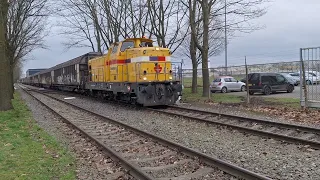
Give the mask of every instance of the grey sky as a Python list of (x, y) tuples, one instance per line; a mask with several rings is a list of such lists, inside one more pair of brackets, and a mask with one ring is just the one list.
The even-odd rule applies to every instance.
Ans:
[[(229, 44), (228, 49), (228, 65), (242, 65), (244, 62), (244, 55), (248, 56), (248, 63), (250, 64), (285, 61), (294, 61), (299, 59), (299, 47), (305, 47), (320, 46), (320, 18), (318, 11), (320, 8), (320, 0), (308, 0), (304, 1), (300, 0), (274, 0), (275, 2), (269, 3), (269, 6), (267, 14), (260, 18), (254, 21), (255, 24), (264, 25), (264, 29), (248, 34), (237, 34), (237, 37), (233, 38)], [(33, 68), (47, 68), (68, 60), (90, 51), (90, 48), (75, 48), (68, 51), (64, 52), (65, 49), (61, 42), (68, 40), (64, 37), (57, 35), (59, 28), (51, 28), (51, 33), (46, 39), (46, 44), (49, 48), (49, 50), (36, 50), (31, 55), (33, 60), (29, 60), (24, 64), (23, 73), (28, 69)], [(211, 67), (224, 66), (224, 52), (219, 56), (211, 58)], [(186, 68), (191, 66), (191, 62), (186, 62)], [(175, 61), (180, 61), (179, 59), (175, 59)]]

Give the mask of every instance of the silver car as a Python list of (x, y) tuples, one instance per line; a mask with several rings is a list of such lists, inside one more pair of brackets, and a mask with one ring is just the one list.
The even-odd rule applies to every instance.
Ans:
[[(316, 80), (318, 79), (316, 75), (314, 73), (306, 72), (305, 71), (306, 84), (308, 85), (314, 84), (319, 81)], [(300, 83), (300, 72), (296, 72), (294, 73), (289, 73), (289, 74), (298, 80), (298, 78)]]
[(295, 76), (295, 73), (279, 73), (288, 79), (288, 81), (292, 82), (295, 86), (298, 86), (300, 83), (300, 77), (299, 73), (298, 76)]
[(230, 76), (222, 76), (220, 77), (215, 79), (210, 86), (210, 89), (212, 93), (219, 91), (222, 93), (225, 93), (229, 91), (245, 91), (246, 89), (246, 84), (242, 82), (237, 80)]

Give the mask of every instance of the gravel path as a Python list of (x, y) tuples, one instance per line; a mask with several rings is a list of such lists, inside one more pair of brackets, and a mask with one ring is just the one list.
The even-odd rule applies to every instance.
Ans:
[[(62, 122), (62, 120), (54, 115), (48, 110), (35, 100), (25, 93), (22, 90), (18, 89), (19, 93), (20, 93), (22, 98), (27, 104), (27, 105), (32, 112), (34, 118), (40, 127), (42, 128), (52, 136), (54, 137), (65, 146), (72, 152), (73, 152), (76, 159), (76, 167), (77, 179), (84, 180), (91, 180), (114, 179), (123, 180), (132, 179), (132, 177), (128, 176), (125, 171), (120, 165), (115, 163), (109, 158), (101, 151), (97, 147), (92, 141), (88, 139), (83, 137), (80, 132), (71, 128), (66, 124)], [(114, 172), (121, 172), (115, 174)]]
[[(86, 98), (78, 98), (67, 101), (108, 117), (114, 118), (118, 120), (163, 137), (186, 145), (192, 148), (198, 149), (205, 153), (209, 154), (233, 163), (255, 172), (264, 174), (276, 179), (318, 179), (320, 176), (320, 151), (312, 149), (307, 146), (299, 146), (274, 140), (251, 135), (247, 135), (242, 133), (221, 127), (212, 126), (208, 126), (202, 123), (194, 122), (157, 113), (153, 113), (135, 108), (127, 108), (116, 105), (98, 102), (94, 100), (90, 100)], [(62, 99), (67, 96), (56, 94), (51, 95)]]

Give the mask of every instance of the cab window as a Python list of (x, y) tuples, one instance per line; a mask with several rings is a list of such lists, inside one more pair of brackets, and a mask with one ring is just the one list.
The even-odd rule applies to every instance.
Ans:
[(280, 83), (285, 82), (285, 78), (283, 76), (279, 75), (277, 75), (276, 78), (278, 83)]
[(237, 80), (233, 78), (230, 78), (231, 82), (237, 82)]
[(299, 73), (290, 73), (291, 76), (300, 76)]
[(125, 41), (124, 43), (123, 41), (121, 48), (121, 52), (123, 52), (127, 49), (135, 47), (134, 46), (134, 42), (130, 41)]
[(221, 82), (221, 79), (216, 79), (212, 82)]
[(142, 47), (153, 47), (153, 43), (152, 42), (148, 42), (142, 41), (140, 45)]
[(268, 84), (276, 82), (277, 80), (275, 76), (262, 76), (261, 78), (261, 82), (264, 84)]
[(231, 79), (229, 78), (224, 78), (224, 81), (227, 82), (231, 82)]

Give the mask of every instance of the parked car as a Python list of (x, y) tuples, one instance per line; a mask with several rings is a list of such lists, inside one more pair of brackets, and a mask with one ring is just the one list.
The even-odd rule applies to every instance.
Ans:
[(230, 76), (222, 76), (220, 77), (215, 79), (210, 86), (210, 89), (212, 93), (219, 91), (223, 93), (225, 93), (229, 91), (245, 91), (246, 89), (246, 84), (242, 82), (237, 80), (234, 78)]
[(292, 82), (295, 86), (298, 86), (300, 83), (300, 76), (296, 77), (297, 76), (293, 76), (289, 73), (279, 73), (288, 79), (288, 81)]
[[(317, 76), (314, 74), (310, 72), (305, 72), (305, 77), (307, 86), (308, 85), (315, 84), (318, 80)], [(296, 79), (299, 79), (299, 83), (300, 81), (300, 72), (292, 72), (294, 73), (289, 73), (290, 75)]]
[(298, 85), (300, 84), (300, 73), (290, 72), (291, 73), (286, 73), (288, 74), (295, 80)]
[(255, 93), (262, 93), (266, 95), (277, 92), (281, 91), (285, 91), (291, 94), (294, 90), (294, 84), (284, 76), (282, 74), (278, 73), (250, 73), (248, 86), (249, 94), (252, 95)]
[(319, 83), (320, 81), (320, 76), (319, 72), (315, 71), (306, 71), (307, 74), (308, 72), (309, 77), (312, 78), (312, 84)]
[[(245, 77), (240, 80), (241, 82), (246, 83), (246, 74)], [(252, 74), (248, 74), (249, 79), (250, 77), (250, 75)]]

